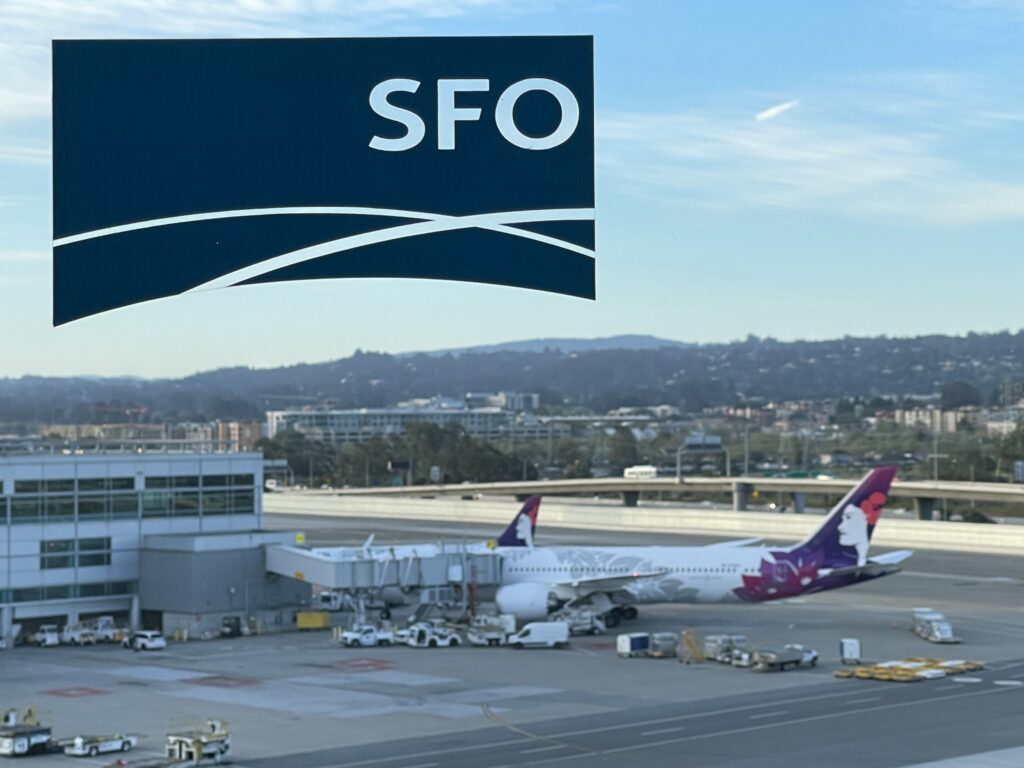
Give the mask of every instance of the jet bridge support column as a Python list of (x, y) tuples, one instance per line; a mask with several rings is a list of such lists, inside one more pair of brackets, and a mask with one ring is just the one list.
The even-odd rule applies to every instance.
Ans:
[(625, 491), (623, 494), (623, 505), (627, 507), (636, 507), (638, 504), (640, 492), (638, 491)]
[(745, 511), (748, 507), (749, 500), (753, 490), (753, 486), (749, 483), (738, 482), (733, 484), (732, 495), (733, 493), (733, 509), (736, 511)]

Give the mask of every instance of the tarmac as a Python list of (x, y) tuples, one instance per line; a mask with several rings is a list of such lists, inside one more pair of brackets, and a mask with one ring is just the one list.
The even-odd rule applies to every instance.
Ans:
[[(715, 664), (684, 665), (667, 659), (619, 659), (612, 635), (574, 638), (568, 650), (340, 648), (323, 632), (289, 633), (202, 642), (172, 643), (166, 651), (136, 653), (113, 646), (42, 649), (23, 647), (0, 653), (0, 708), (34, 706), (58, 737), (84, 733), (137, 732), (146, 735), (130, 759), (161, 753), (164, 733), (216, 716), (227, 720), (232, 730), (235, 765), (292, 768), (493, 768), (530, 765), (647, 766), (904, 766), (933, 763), (943, 767), (1020, 765), (1024, 760), (1024, 558), (936, 552), (915, 554), (905, 572), (858, 587), (765, 605), (652, 605), (615, 631), (694, 631), (698, 636), (724, 632), (746, 633), (752, 644), (804, 643), (822, 654), (819, 668), (766, 674)], [(431, 522), (267, 516), (265, 526), (305, 529), (310, 545), (361, 544), (372, 530), (378, 543), (496, 536), (493, 528)], [(859, 637), (866, 657), (875, 661), (917, 655), (986, 661), (986, 671), (953, 678), (908, 684), (834, 679), (840, 637)], [(917, 638), (910, 630), (911, 609), (922, 605), (946, 612), (964, 644), (940, 647)], [(546, 529), (541, 522), (537, 543), (654, 544), (652, 535)], [(107, 765), (113, 758), (30, 757), (30, 766)], [(708, 544), (713, 538), (658, 535), (657, 544)]]

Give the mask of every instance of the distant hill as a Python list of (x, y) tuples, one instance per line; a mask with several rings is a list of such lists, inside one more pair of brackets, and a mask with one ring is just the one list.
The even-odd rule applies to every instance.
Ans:
[(387, 406), (406, 399), (440, 394), (458, 396), (471, 391), (539, 392), (543, 406), (574, 405), (600, 412), (619, 406), (669, 404), (691, 410), (758, 399), (788, 399), (937, 393), (956, 381), (961, 394), (990, 403), (1004, 382), (1024, 383), (1024, 331), (956, 337), (864, 338), (783, 342), (753, 337), (732, 343), (689, 345), (648, 337), (616, 337), (592, 340), (545, 339), (454, 351), (396, 355), (360, 351), (345, 359), (268, 369), (226, 368), (172, 380), (106, 379), (93, 377), (0, 379), (0, 421), (8, 432), (31, 430), (38, 423), (59, 422), (175, 421), (220, 419), (260, 419), (268, 409), (325, 404), (342, 408)]
[(468, 347), (437, 350), (423, 353), (409, 353), (405, 354), (426, 354), (434, 356), (449, 354), (455, 356), (468, 353), (514, 352), (538, 352), (553, 351), (566, 353), (617, 349), (632, 350), (670, 348), (687, 348), (695, 345), (684, 342), (664, 339), (649, 335), (626, 334), (607, 337), (589, 339), (581, 338), (546, 338), (508, 342)]

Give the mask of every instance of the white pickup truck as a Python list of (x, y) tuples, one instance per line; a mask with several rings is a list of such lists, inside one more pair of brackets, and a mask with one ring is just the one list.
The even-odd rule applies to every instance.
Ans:
[(113, 617), (108, 615), (97, 617), (95, 624), (95, 634), (97, 642), (102, 642), (107, 643), (118, 642), (121, 638), (123, 631), (117, 627)]
[(819, 656), (816, 651), (797, 644), (787, 644), (781, 650), (761, 649), (755, 650), (752, 655), (754, 669), (764, 671), (784, 670), (790, 667), (806, 666), (813, 667), (817, 665)]
[(395, 641), (395, 636), (392, 630), (378, 628), (368, 624), (366, 625), (355, 625), (350, 629), (342, 632), (339, 641), (343, 645), (347, 647), (362, 647), (391, 646)]
[(78, 735), (68, 744), (64, 748), (64, 754), (74, 756), (94, 756), (105, 753), (120, 752), (127, 752), (137, 746), (139, 741), (139, 736), (134, 734), (115, 734), (98, 736), (92, 735)]
[(60, 639), (62, 644), (77, 645), (82, 646), (96, 644), (96, 633), (91, 627), (85, 624), (79, 623), (72, 625), (67, 625), (62, 629)]

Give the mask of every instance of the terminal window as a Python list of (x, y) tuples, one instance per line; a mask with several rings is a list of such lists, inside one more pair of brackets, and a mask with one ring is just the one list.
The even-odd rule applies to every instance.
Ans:
[(120, 581), (54, 585), (43, 587), (20, 588), (9, 590), (0, 590), (0, 603), (27, 603), (53, 600), (128, 595), (138, 593), (138, 582), (134, 580)]
[(107, 537), (94, 538), (51, 540), (40, 541), (40, 568), (44, 570), (64, 568), (96, 566), (110, 565), (111, 561), (111, 539)]

